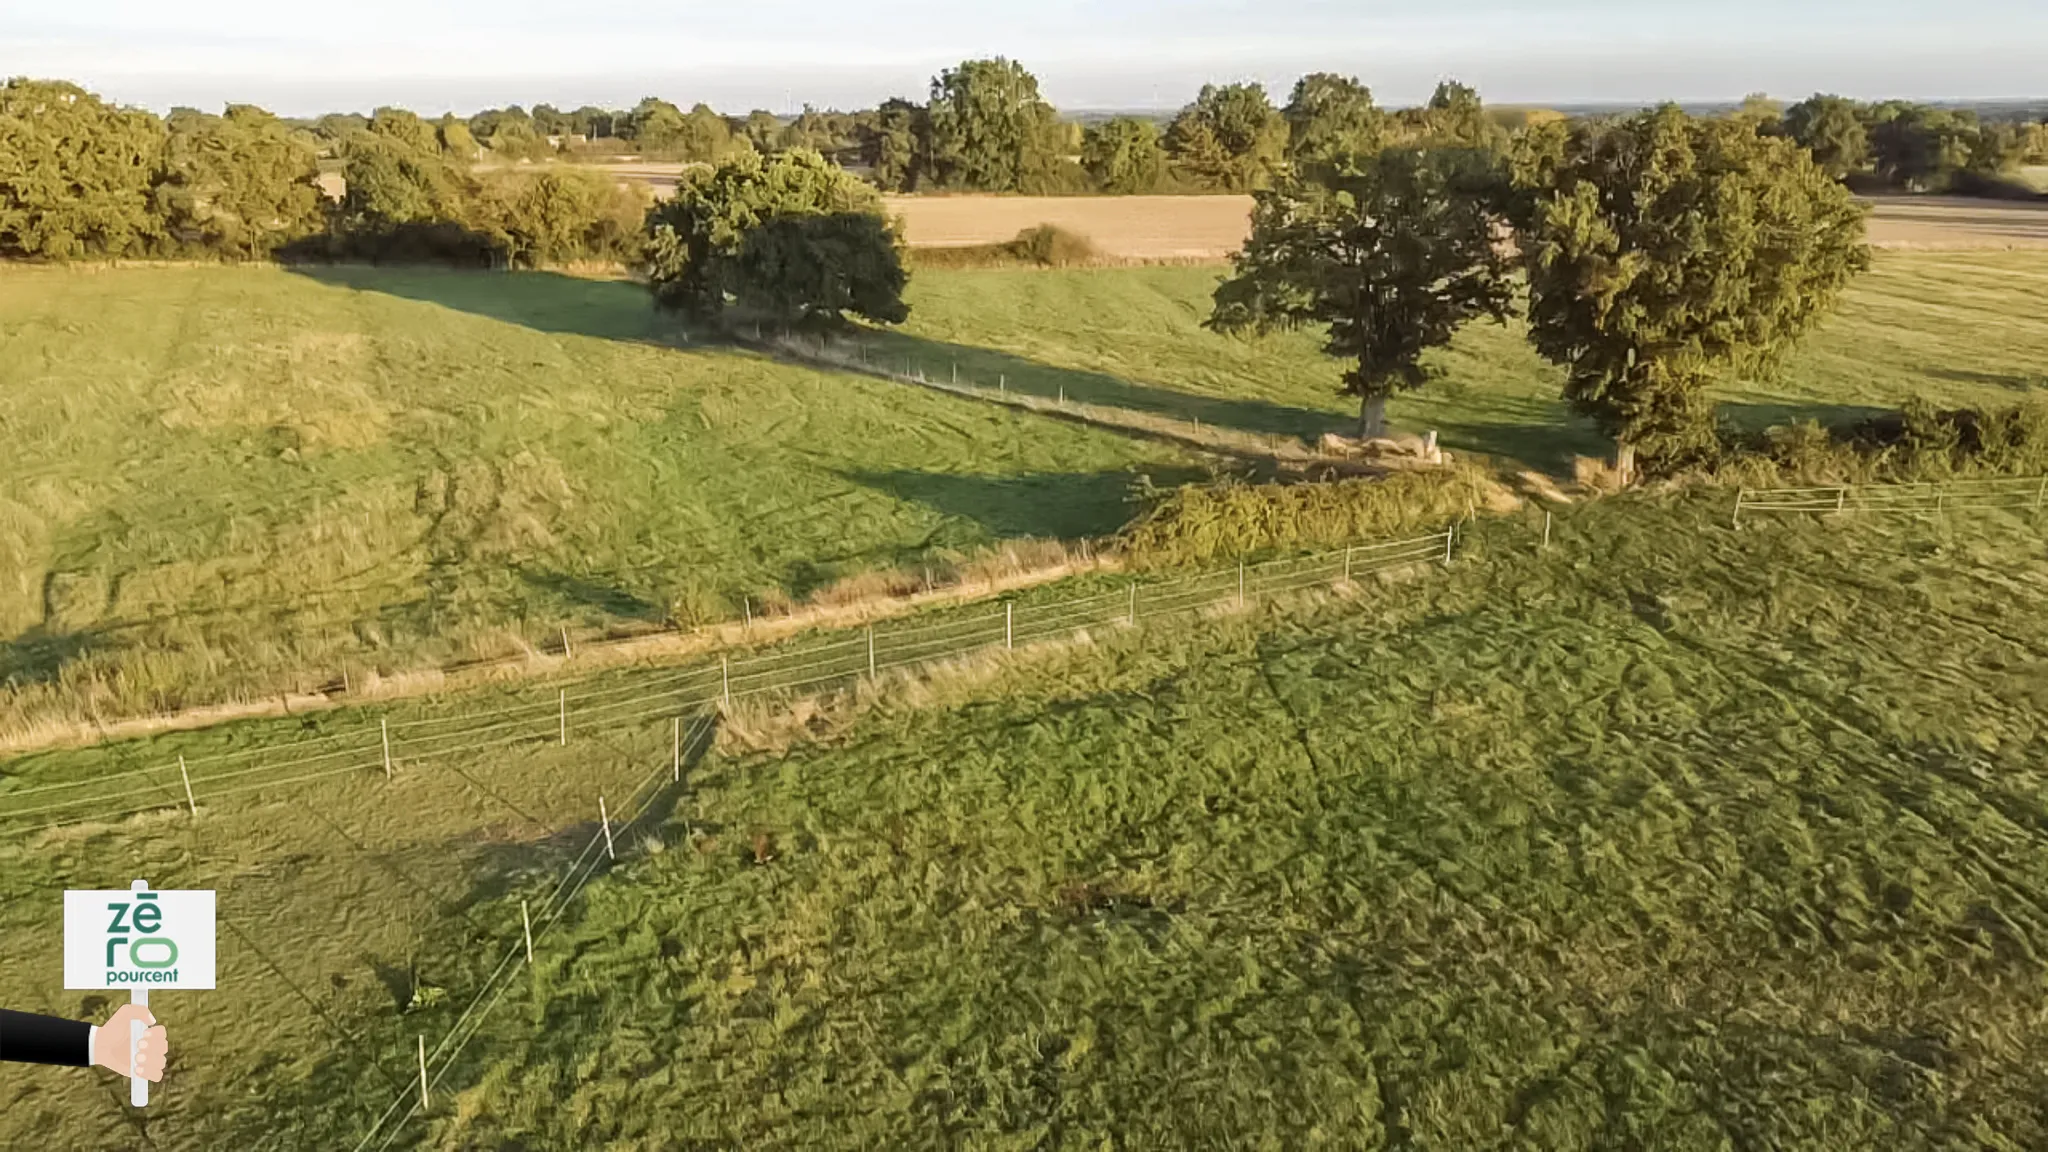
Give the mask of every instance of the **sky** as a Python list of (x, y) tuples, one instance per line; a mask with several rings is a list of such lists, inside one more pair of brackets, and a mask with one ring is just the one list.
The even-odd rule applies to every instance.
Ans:
[(1931, 5), (1921, 0), (1500, 0), (1397, 4), (1366, 0), (764, 0), (701, 4), (678, 0), (441, 0), (352, 0), (337, 6), (275, 0), (79, 0), (66, 4), (0, 0), (0, 74), (72, 79), (115, 101), (159, 109), (253, 101), (288, 116), (396, 104), (435, 114), (515, 103), (625, 107), (648, 95), (730, 111), (869, 106), (892, 94), (922, 98), (934, 72), (964, 58), (1006, 54), (1035, 71), (1049, 100), (1066, 110), (1178, 108), (1206, 81), (1263, 80), (1278, 98), (1307, 70), (1359, 75), (1387, 105), (1418, 103), (1446, 76), (1474, 84), (1489, 102), (1558, 104), (1733, 100), (1755, 90), (1794, 100), (1818, 90), (1865, 98), (1984, 100), (2048, 95), (2048, 1), (1994, 0)]

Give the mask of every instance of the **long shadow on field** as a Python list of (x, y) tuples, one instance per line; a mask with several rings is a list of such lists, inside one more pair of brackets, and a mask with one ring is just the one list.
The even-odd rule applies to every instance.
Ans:
[(1960, 383), (1993, 386), (2023, 392), (2038, 390), (2048, 390), (2048, 373), (2031, 375), (1994, 373), (1954, 368), (1935, 368), (1929, 370), (1929, 374), (1939, 379)]
[[(425, 267), (385, 267), (354, 265), (305, 265), (290, 270), (324, 284), (355, 291), (372, 291), (433, 304), (550, 333), (582, 335), (633, 342), (670, 344), (683, 342), (680, 328), (654, 311), (643, 288), (625, 281), (584, 279), (551, 272), (500, 273)], [(1302, 408), (1261, 400), (1204, 396), (1137, 382), (1108, 374), (1061, 368), (989, 348), (930, 340), (892, 331), (864, 334), (875, 368), (922, 369), (933, 380), (959, 379), (1029, 395), (1126, 408), (1260, 434), (1290, 435), (1312, 440), (1326, 432), (1351, 430), (1356, 421), (1339, 413)]]
[(672, 327), (654, 312), (645, 289), (628, 281), (583, 278), (542, 271), (507, 273), (420, 266), (291, 265), (289, 271), (317, 282), (350, 291), (374, 292), (432, 304), (548, 333), (587, 336), (631, 342), (662, 343), (659, 337)]
[(1000, 389), (1048, 400), (1060, 399), (1150, 413), (1258, 434), (1293, 436), (1312, 441), (1326, 433), (1355, 431), (1357, 420), (1342, 413), (1297, 407), (1260, 399), (1205, 396), (1135, 381), (1109, 374), (1057, 367), (998, 350), (887, 332), (866, 336), (871, 366), (888, 371), (923, 373), (926, 379)]
[[(965, 475), (911, 471), (845, 472), (846, 478), (899, 499), (921, 503), (945, 515), (973, 520), (998, 537), (1030, 536), (1068, 539), (1111, 534), (1132, 518), (1139, 474), (1122, 471), (1086, 473), (1041, 473), (1018, 475)], [(1193, 469), (1168, 469), (1148, 474), (1151, 482), (1164, 487), (1193, 481), (1204, 475)]]

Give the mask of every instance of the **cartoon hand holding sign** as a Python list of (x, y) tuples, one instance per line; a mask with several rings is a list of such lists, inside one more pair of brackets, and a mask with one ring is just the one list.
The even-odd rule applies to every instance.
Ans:
[(116, 1012), (104, 1028), (93, 1030), (88, 1039), (91, 1062), (131, 1076), (131, 1105), (147, 1105), (149, 1082), (160, 1079), (167, 1050), (164, 1031), (147, 1008), (150, 990), (209, 990), (215, 987), (215, 893), (211, 891), (150, 891), (145, 880), (135, 880), (130, 890), (72, 891), (65, 892), (65, 987), (70, 990), (128, 988), (132, 1002)]

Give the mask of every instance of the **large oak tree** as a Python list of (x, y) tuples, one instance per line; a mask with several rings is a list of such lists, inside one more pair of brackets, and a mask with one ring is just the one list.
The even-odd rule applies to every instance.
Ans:
[(1510, 260), (1500, 247), (1481, 168), (1467, 152), (1400, 148), (1297, 166), (1255, 197), (1252, 235), (1235, 259), (1234, 274), (1218, 288), (1208, 326), (1222, 332), (1264, 332), (1322, 326), (1327, 354), (1354, 362), (1343, 378), (1342, 392), (1360, 398), (1360, 435), (1369, 439), (1384, 434), (1385, 399), (1395, 390), (1422, 386), (1427, 376), (1420, 360), (1429, 349), (1445, 345), (1462, 325), (1481, 316), (1504, 319), (1511, 299)]
[(1624, 481), (1632, 479), (1638, 447), (1679, 453), (1712, 439), (1711, 385), (1728, 372), (1763, 367), (1829, 310), (1853, 275), (1868, 265), (1863, 209), (1794, 140), (1759, 135), (1754, 124), (1734, 119), (1700, 119), (1670, 105), (1615, 122), (1579, 122), (1561, 131), (1533, 134), (1518, 161), (1521, 248), (1527, 273), (1532, 341), (1540, 352), (1566, 370), (1565, 398), (1617, 442), (1616, 465)]

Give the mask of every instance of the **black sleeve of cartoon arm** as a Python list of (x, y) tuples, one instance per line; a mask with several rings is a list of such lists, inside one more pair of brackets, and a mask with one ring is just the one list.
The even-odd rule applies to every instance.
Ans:
[(83, 1022), (0, 1009), (0, 1061), (83, 1067), (90, 1065), (90, 1025)]

